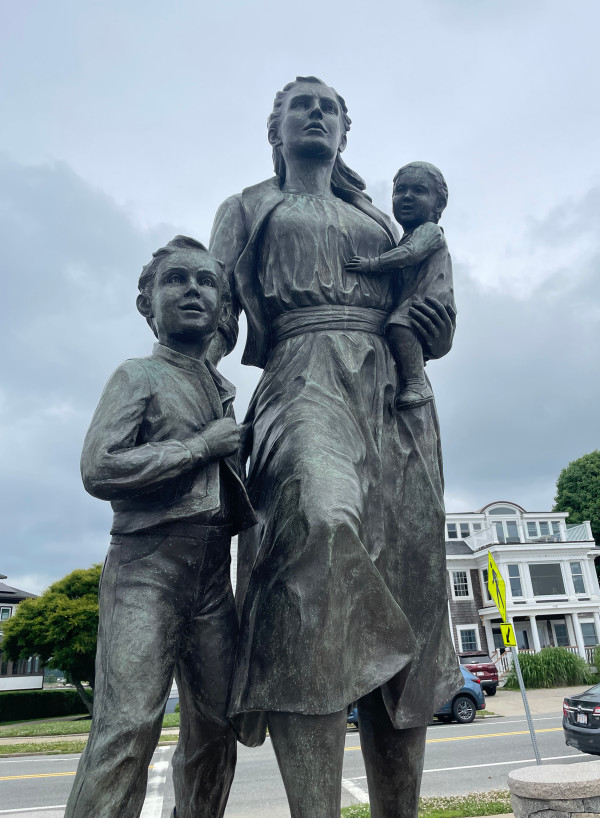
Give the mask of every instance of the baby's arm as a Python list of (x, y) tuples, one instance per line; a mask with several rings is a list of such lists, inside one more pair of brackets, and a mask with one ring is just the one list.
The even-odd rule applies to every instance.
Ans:
[(135, 361), (127, 361), (111, 376), (104, 390), (85, 439), (81, 461), (82, 478), (87, 492), (100, 499), (110, 500), (144, 493), (191, 470), (195, 467), (235, 452), (239, 445), (239, 430), (233, 418), (224, 418), (207, 425), (201, 433), (183, 441), (173, 439), (136, 445), (139, 431), (143, 421), (147, 404), (151, 396), (147, 376), (141, 364)]
[(417, 265), (434, 252), (445, 246), (446, 242), (442, 229), (436, 224), (432, 222), (426, 222), (413, 230), (409, 238), (398, 246), (378, 257), (370, 258), (355, 256), (345, 265), (348, 272), (377, 274), (397, 271), (405, 267)]

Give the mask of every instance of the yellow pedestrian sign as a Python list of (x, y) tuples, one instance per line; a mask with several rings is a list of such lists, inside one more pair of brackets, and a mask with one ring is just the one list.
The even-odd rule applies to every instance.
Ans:
[(507, 647), (517, 646), (517, 644), (513, 627), (511, 624), (501, 624), (500, 627), (504, 644)]
[(496, 604), (500, 613), (503, 622), (506, 622), (506, 598), (505, 583), (501, 575), (497, 565), (490, 552), (488, 552), (488, 579), (487, 581), (489, 593)]

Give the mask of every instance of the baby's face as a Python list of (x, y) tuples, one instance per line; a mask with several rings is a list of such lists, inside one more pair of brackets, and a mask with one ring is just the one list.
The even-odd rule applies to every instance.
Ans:
[(410, 230), (428, 221), (434, 221), (438, 204), (438, 195), (430, 175), (423, 168), (407, 168), (396, 180), (393, 191), (393, 212), (396, 219), (405, 230)]

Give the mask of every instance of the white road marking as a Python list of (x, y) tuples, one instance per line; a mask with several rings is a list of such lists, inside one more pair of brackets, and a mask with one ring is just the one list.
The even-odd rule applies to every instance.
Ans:
[[(435, 727), (436, 730), (440, 730), (464, 727), (468, 725), (432, 723), (427, 726), (430, 727)], [(526, 719), (524, 715), (522, 718), (511, 720), (505, 720), (504, 717), (498, 717), (498, 726), (500, 727), (507, 724), (526, 723)], [(487, 730), (493, 729), (493, 725), (489, 725), (489, 720), (483, 720), (477, 719), (468, 726), (483, 727)], [(562, 720), (562, 713), (561, 715), (544, 717), (536, 717), (532, 719), (533, 721), (552, 720)]]
[[(148, 781), (146, 797), (140, 818), (161, 818), (162, 814), (164, 797), (164, 787), (166, 780), (169, 764), (168, 760), (162, 761), (155, 761)], [(156, 754), (164, 754), (171, 748), (163, 747), (156, 750)]]
[[(458, 766), (442, 768), (426, 769), (422, 772), (427, 773), (456, 770), (469, 769), (474, 769), (482, 767), (486, 767), (517, 764), (525, 764), (535, 762), (536, 758), (529, 758), (520, 760), (480, 763), (472, 765)], [(581, 755), (577, 752), (569, 755), (542, 758), (541, 761), (552, 761), (572, 758), (576, 758)], [(597, 760), (596, 757), (580, 758), (581, 761), (588, 761)]]
[(79, 759), (81, 754), (76, 755), (46, 756), (39, 756), (35, 757), (29, 756), (24, 756), (12, 758), (8, 758), (0, 759), (0, 765), (12, 763), (25, 763), (30, 764), (34, 762), (55, 762), (64, 763), (68, 761), (71, 762)]
[(43, 806), (22, 808), (7, 810), (0, 810), (0, 815), (8, 815), (28, 813), (33, 816), (37, 813), (43, 811), (48, 811), (52, 810), (59, 811), (66, 809), (66, 804), (64, 805)]
[[(459, 770), (464, 769), (476, 769), (482, 767), (486, 767), (516, 764), (523, 764), (535, 762), (535, 758), (510, 761), (493, 762), (489, 763), (470, 765), (442, 768), (430, 769), (424, 769), (424, 773)], [(549, 761), (576, 758), (581, 755), (585, 756), (580, 761), (593, 761), (598, 759), (594, 756), (590, 756), (586, 754), (581, 754), (577, 753), (563, 756), (541, 758), (542, 761)], [(354, 777), (350, 782), (366, 779), (366, 775)], [(369, 796), (365, 792), (365, 796)]]
[[(346, 779), (342, 778), (342, 786), (361, 803), (365, 803), (369, 801), (369, 797), (368, 792), (361, 788), (361, 787), (354, 783), (358, 779)], [(366, 776), (361, 776), (358, 778), (366, 778)]]

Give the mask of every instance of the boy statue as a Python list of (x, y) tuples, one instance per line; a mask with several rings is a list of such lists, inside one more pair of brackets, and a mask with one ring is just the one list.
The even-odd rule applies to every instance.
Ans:
[(230, 541), (232, 535), (256, 522), (239, 474), (240, 431), (233, 416), (234, 389), (205, 358), (219, 322), (227, 319), (230, 297), (222, 265), (196, 240), (179, 235), (156, 252), (140, 274), (137, 307), (159, 339), (150, 357), (126, 360), (107, 382), (84, 442), (81, 464), (84, 486), (91, 495), (111, 502), (114, 513), (111, 543), (102, 574), (99, 593), (100, 614), (96, 668), (94, 714), (89, 741), (81, 759), (65, 814), (66, 818), (138, 818), (144, 802), (149, 764), (159, 739), (166, 702), (175, 675), (180, 697), (181, 719), (179, 742), (172, 761), (177, 818), (216, 818), (223, 815), (233, 777), (236, 758), (236, 737), (225, 715), (237, 633), (237, 622), (230, 579)]

